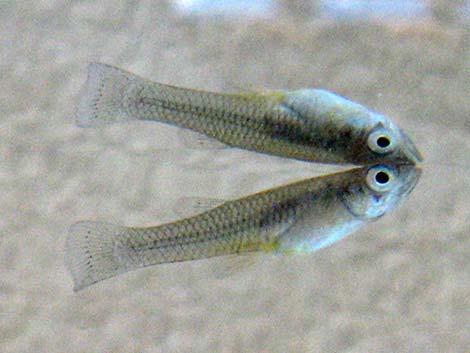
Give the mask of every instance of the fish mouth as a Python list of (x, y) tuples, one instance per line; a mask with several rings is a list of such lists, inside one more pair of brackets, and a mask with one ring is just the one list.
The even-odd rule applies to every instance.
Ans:
[(403, 178), (402, 184), (400, 188), (399, 193), (403, 199), (407, 197), (415, 188), (420, 178), (422, 173), (422, 169), (420, 167), (412, 165), (402, 165), (398, 167), (399, 171), (398, 172), (401, 178)]
[(401, 132), (403, 138), (404, 146), (402, 153), (402, 159), (408, 163), (415, 165), (421, 162), (423, 162), (423, 157), (421, 153), (420, 153), (415, 145), (409, 137), (408, 135), (402, 131)]

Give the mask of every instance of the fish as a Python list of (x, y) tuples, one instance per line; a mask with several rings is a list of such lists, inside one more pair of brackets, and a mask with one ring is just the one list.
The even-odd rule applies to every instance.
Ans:
[(88, 68), (88, 78), (80, 96), (75, 115), (77, 125), (81, 127), (97, 127), (121, 121), (138, 120), (149, 120), (168, 124), (191, 130), (227, 146), (305, 161), (330, 164), (372, 165), (377, 164), (416, 164), (424, 159), (408, 135), (388, 118), (346, 98), (323, 89), (279, 90), (275, 91), (230, 93), (205, 91), (178, 87), (150, 81), (127, 71), (102, 63), (91, 63)]
[(266, 254), (284, 255), (295, 254), (309, 254), (329, 246), (394, 209), (406, 199), (418, 182), (421, 172), (419, 167), (411, 165), (380, 165), (357, 167), (349, 170), (311, 178), (263, 191), (234, 200), (230, 200), (198, 214), (169, 223), (150, 227), (127, 227), (99, 221), (81, 221), (72, 225), (66, 243), (66, 265), (74, 281), (74, 292), (93, 284), (125, 272), (159, 264), (203, 259), (227, 255)]

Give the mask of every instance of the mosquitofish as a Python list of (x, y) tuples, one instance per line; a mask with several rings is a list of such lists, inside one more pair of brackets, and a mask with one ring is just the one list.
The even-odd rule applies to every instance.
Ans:
[(165, 123), (196, 131), (229, 146), (300, 160), (327, 163), (349, 163), (361, 165), (384, 164), (415, 164), (423, 158), (409, 137), (386, 117), (336, 94), (320, 89), (303, 89), (292, 91), (281, 90), (262, 93), (216, 93), (177, 87), (150, 81), (115, 67), (99, 63), (90, 63), (88, 71), (88, 79), (78, 105), (76, 116), (76, 123), (82, 127), (98, 126), (126, 120), (151, 120)]
[(157, 226), (144, 228), (120, 226), (102, 222), (84, 221), (72, 225), (66, 244), (66, 265), (74, 280), (74, 291), (79, 290), (100, 281), (128, 271), (159, 264), (194, 260), (234, 254), (248, 254), (256, 252), (276, 254), (311, 253), (332, 244), (396, 208), (412, 191), (420, 176), (420, 169), (411, 165), (377, 165), (351, 169), (347, 171), (308, 179), (257, 193), (237, 200), (227, 201), (216, 207), (192, 217)]

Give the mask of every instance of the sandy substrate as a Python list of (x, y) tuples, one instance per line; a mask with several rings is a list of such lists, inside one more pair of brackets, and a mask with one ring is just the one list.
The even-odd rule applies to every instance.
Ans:
[[(464, 352), (469, 345), (470, 153), (470, 29), (426, 23), (396, 24), (340, 24), (327, 21), (297, 22), (291, 17), (274, 20), (185, 18), (173, 13), (170, 7), (155, 1), (129, 2), (118, 8), (113, 1), (74, 3), (44, 1), (31, 5), (0, 4), (0, 195), (0, 352), (446, 352)], [(86, 75), (86, 63), (96, 60), (114, 64), (158, 81), (213, 90), (320, 87), (336, 91), (388, 115), (410, 134), (426, 158), (422, 179), (408, 202), (391, 215), (332, 247), (311, 256), (267, 261), (237, 275), (217, 280), (218, 260), (161, 266), (127, 274), (73, 294), (71, 280), (64, 266), (64, 244), (69, 224), (82, 219), (104, 220), (125, 225), (154, 225), (190, 212), (177, 200), (184, 196), (233, 198), (319, 173), (317, 166), (234, 150), (183, 150), (177, 129), (154, 123), (123, 124), (95, 130), (77, 128), (72, 120), (75, 104)]]

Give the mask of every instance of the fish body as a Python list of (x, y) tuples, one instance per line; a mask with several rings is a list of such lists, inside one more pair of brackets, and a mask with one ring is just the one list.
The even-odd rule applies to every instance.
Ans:
[(217, 207), (189, 218), (158, 226), (145, 228), (116, 226), (112, 224), (88, 221), (79, 222), (72, 226), (67, 240), (66, 263), (75, 283), (74, 289), (78, 290), (97, 282), (124, 272), (158, 264), (193, 260), (225, 255), (259, 252), (279, 254), (310, 253), (332, 244), (397, 207), (413, 189), (419, 178), (420, 170), (410, 165), (391, 166), (378, 165), (370, 167), (355, 168), (347, 171), (309, 179), (264, 191), (236, 200), (226, 202)]
[(366, 165), (385, 163), (416, 164), (422, 157), (408, 136), (386, 117), (336, 94), (320, 89), (303, 89), (292, 91), (282, 90), (263, 93), (217, 93), (177, 87), (150, 81), (115, 67), (99, 63), (90, 63), (87, 83), (79, 103), (76, 115), (77, 125), (84, 127), (102, 125), (125, 120), (151, 120), (170, 124), (202, 133), (227, 145), (254, 151), (301, 160), (326, 163), (348, 163)]

